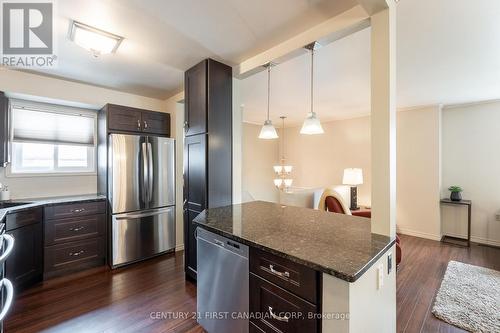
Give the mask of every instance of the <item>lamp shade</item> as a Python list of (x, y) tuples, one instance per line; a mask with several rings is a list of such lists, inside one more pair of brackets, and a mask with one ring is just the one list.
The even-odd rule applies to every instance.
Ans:
[(302, 134), (312, 135), (317, 134), (323, 134), (324, 132), (320, 121), (315, 112), (309, 112), (304, 122), (300, 132)]
[(344, 170), (343, 179), (343, 184), (346, 185), (354, 186), (363, 184), (363, 178), (362, 169), (358, 168), (348, 168)]
[(263, 126), (262, 127), (258, 138), (261, 139), (274, 139), (278, 138), (278, 134), (277, 134), (276, 130), (272, 124), (273, 123), (269, 120), (266, 120)]

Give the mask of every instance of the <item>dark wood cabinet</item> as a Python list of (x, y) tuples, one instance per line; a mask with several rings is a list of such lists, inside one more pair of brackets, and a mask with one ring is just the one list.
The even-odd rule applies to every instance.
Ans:
[(271, 283), (252, 273), (250, 275), (250, 311), (256, 319), (251, 319), (251, 323), (255, 324), (262, 332), (277, 333), (294, 333), (309, 332), (313, 333), (318, 331), (318, 320), (310, 314), (316, 314), (318, 310), (316, 306), (283, 289), (276, 285)]
[(170, 136), (170, 114), (166, 113), (155, 112), (143, 111), (141, 115), (142, 119), (142, 131), (145, 133)]
[(49, 278), (93, 267), (104, 265), (106, 260), (106, 203), (103, 199), (102, 201), (80, 202), (68, 203), (52, 205), (45, 207), (44, 212), (44, 278)]
[(321, 310), (321, 274), (313, 269), (284, 258), (250, 246), (249, 264), (250, 274), (249, 297), (250, 311), (253, 315), (250, 324), (250, 332), (287, 332), (321, 332), (321, 322), (319, 314)]
[(192, 222), (195, 217), (206, 208), (206, 170), (207, 166), (206, 153), (206, 134), (191, 136), (185, 138), (184, 159), (184, 191), (185, 241), (185, 253), (186, 273), (191, 279), (196, 279), (197, 255), (196, 249), (195, 224)]
[(192, 221), (203, 209), (228, 205), (232, 203), (232, 68), (226, 65), (211, 59), (206, 59), (185, 72), (185, 110), (184, 185), (184, 219), (185, 241), (185, 270), (188, 277), (195, 279), (197, 266), (196, 257), (196, 250), (195, 227)]
[(170, 114), (166, 113), (156, 112), (130, 107), (112, 104), (107, 104), (102, 111), (107, 117), (100, 117), (100, 120), (106, 120), (105, 122), (100, 121), (100, 126), (105, 126), (108, 132), (129, 133), (139, 133), (152, 134), (160, 136), (170, 136)]
[(6, 277), (12, 281), (18, 291), (25, 289), (35, 283), (42, 281), (43, 275), (43, 241), (42, 218), (42, 208), (31, 209), (12, 214), (7, 215), (6, 220), (6, 232), (14, 237), (15, 241), (14, 249), (6, 261), (5, 265)]
[(196, 135), (207, 132), (207, 73), (208, 69), (207, 62), (206, 60), (186, 71), (185, 76), (185, 119), (184, 123), (185, 127), (185, 135), (187, 136)]
[(3, 92), (0, 92), (0, 167), (4, 167), (8, 164), (9, 160), (9, 150), (8, 152), (9, 144), (8, 146), (9, 132), (8, 124), (9, 122), (9, 115), (8, 108), (9, 106), (8, 99)]

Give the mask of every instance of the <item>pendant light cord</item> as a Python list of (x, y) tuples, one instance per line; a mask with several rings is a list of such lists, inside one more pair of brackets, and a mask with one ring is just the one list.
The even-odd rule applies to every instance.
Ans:
[(311, 48), (311, 91), (310, 96), (311, 94), (311, 101), (310, 99), (311, 105), (311, 115), (313, 112), (313, 97), (314, 79), (314, 48), (315, 47)]
[(268, 87), (267, 109), (267, 119), (269, 122), (270, 114), (270, 78), (271, 64), (269, 64), (268, 67)]

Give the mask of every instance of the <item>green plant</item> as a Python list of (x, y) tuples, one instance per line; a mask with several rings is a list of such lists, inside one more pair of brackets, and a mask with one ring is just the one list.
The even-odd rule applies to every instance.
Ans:
[(451, 186), (447, 189), (451, 192), (454, 193), (459, 192), (463, 192), (463, 189), (459, 186)]

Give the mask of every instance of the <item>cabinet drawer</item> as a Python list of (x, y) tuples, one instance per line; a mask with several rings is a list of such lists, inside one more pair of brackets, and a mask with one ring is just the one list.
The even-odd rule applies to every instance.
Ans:
[(67, 243), (46, 247), (44, 252), (45, 256), (45, 260), (44, 267), (45, 273), (49, 272), (75, 270), (81, 267), (88, 267), (84, 264), (95, 263), (104, 264), (104, 242), (102, 237), (81, 241)]
[(317, 286), (318, 274), (315, 270), (288, 260), (251, 247), (250, 256), (250, 271), (261, 277), (266, 279), (285, 289), (290, 291), (314, 304), (317, 304)]
[(317, 311), (316, 306), (271, 283), (252, 273), (250, 275), (250, 289), (251, 293), (250, 302), (250, 311), (253, 315), (252, 322), (264, 332), (276, 333), (279, 332), (288, 333), (317, 332), (318, 324), (318, 320), (314, 318)]
[(75, 241), (100, 236), (104, 235), (105, 231), (106, 214), (99, 214), (97, 215), (91, 215), (73, 218), (53, 220), (47, 220), (45, 223), (45, 245), (51, 245), (71, 241)]
[(42, 222), (42, 207), (37, 207), (39, 208), (34, 208), (21, 211), (13, 213), (9, 213), (6, 217), (6, 230), (8, 231), (22, 227)]
[(64, 204), (49, 206), (45, 208), (45, 220), (54, 219), (69, 218), (73, 217), (91, 215), (105, 213), (106, 204), (105, 201), (96, 201), (94, 202), (90, 202), (72, 203)]

